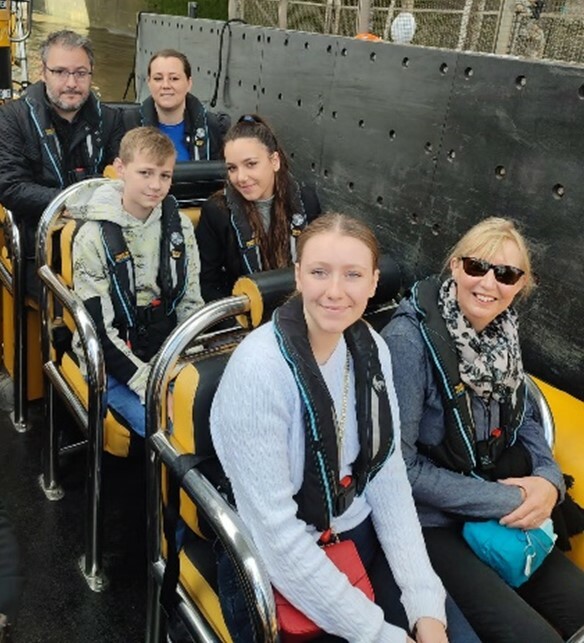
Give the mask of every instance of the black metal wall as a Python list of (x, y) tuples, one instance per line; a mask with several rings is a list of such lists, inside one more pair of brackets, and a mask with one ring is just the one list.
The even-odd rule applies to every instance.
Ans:
[[(376, 230), (383, 248), (401, 261), (407, 281), (440, 269), (447, 251), (469, 227), (489, 214), (509, 216), (521, 222), (527, 235), (536, 243), (535, 267), (541, 283), (536, 291), (521, 307), (523, 344), (527, 368), (533, 373), (584, 399), (584, 271), (581, 211), (584, 206), (584, 68), (456, 52), (246, 26), (233, 24), (224, 34), (218, 108), (235, 117), (254, 110), (270, 119), (289, 153), (296, 175), (316, 185), (326, 210), (340, 210), (365, 218)], [(136, 68), (140, 96), (146, 96), (145, 74), (148, 58), (159, 49), (174, 46), (187, 54), (194, 68), (194, 93), (204, 101), (211, 99), (218, 67), (221, 22), (143, 14), (140, 23)]]

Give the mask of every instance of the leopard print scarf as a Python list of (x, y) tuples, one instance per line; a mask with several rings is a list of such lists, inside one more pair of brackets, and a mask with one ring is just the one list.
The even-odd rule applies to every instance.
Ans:
[(459, 358), (459, 368), (461, 381), (487, 402), (493, 397), (496, 401), (515, 400), (516, 392), (523, 379), (523, 368), (518, 335), (517, 313), (510, 307), (499, 315), (481, 332), (477, 333), (461, 311), (457, 299), (457, 286), (453, 278), (445, 281), (439, 289), (438, 306), (449, 332), (455, 343)]

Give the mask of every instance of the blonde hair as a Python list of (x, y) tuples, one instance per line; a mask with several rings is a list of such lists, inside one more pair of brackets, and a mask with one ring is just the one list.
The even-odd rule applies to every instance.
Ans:
[(301, 262), (305, 245), (311, 238), (323, 233), (336, 232), (343, 236), (351, 237), (363, 242), (370, 249), (372, 256), (372, 264), (375, 271), (379, 266), (379, 260), (380, 252), (378, 243), (375, 235), (371, 229), (364, 223), (357, 219), (341, 213), (328, 213), (314, 219), (301, 234), (298, 238), (296, 249), (297, 253), (297, 263)]
[(516, 267), (524, 271), (525, 284), (520, 294), (525, 296), (529, 294), (536, 284), (532, 270), (530, 252), (527, 242), (512, 220), (499, 217), (489, 217), (472, 227), (457, 243), (452, 249), (446, 260), (444, 267), (445, 272), (449, 270), (452, 259), (464, 257), (475, 257), (491, 261), (506, 241), (514, 242), (519, 250), (521, 257), (520, 265)]
[(172, 157), (176, 158), (176, 150), (171, 139), (157, 128), (149, 126), (135, 128), (127, 132), (122, 139), (120, 144), (119, 157), (124, 164), (132, 162), (137, 153), (143, 153), (151, 160), (158, 165), (161, 165)]

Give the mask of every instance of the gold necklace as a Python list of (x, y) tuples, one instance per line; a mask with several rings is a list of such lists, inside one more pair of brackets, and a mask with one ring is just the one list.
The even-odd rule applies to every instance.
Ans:
[(339, 467), (340, 468), (342, 453), (344, 442), (347, 411), (349, 390), (350, 357), (348, 349), (346, 349), (346, 356), (343, 379), (343, 387), (340, 418), (337, 418), (335, 411), (336, 431), (337, 443)]

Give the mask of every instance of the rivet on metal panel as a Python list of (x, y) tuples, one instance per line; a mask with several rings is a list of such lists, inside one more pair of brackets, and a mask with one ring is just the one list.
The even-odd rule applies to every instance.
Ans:
[(519, 75), (516, 79), (516, 86), (518, 90), (521, 90), (527, 84), (527, 80), (525, 76), (521, 75)]
[(500, 165), (495, 168), (495, 174), (497, 179), (502, 179), (506, 176), (507, 172), (505, 167), (502, 165)]

